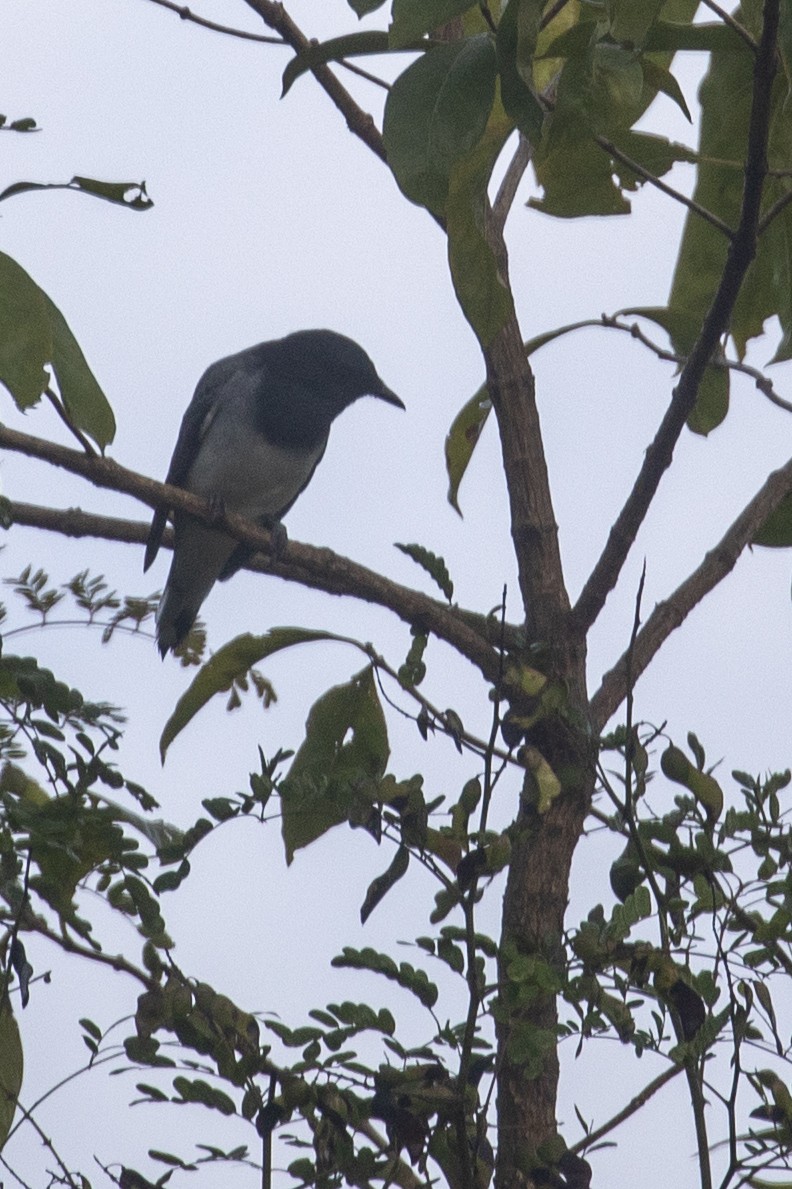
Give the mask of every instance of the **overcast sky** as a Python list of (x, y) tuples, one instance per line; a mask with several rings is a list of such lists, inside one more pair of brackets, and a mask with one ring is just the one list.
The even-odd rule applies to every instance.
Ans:
[[(284, 102), (277, 97), (288, 51), (211, 34), (144, 0), (9, 0), (3, 15), (0, 109), (11, 118), (35, 116), (41, 133), (2, 137), (0, 188), (18, 180), (67, 181), (74, 173), (115, 181), (146, 180), (155, 207), (142, 215), (58, 191), (18, 197), (0, 205), (0, 248), (20, 262), (61, 308), (115, 410), (119, 433), (108, 453), (128, 467), (163, 478), (185, 406), (204, 367), (223, 355), (298, 328), (326, 325), (358, 339), (408, 408), (405, 414), (376, 401), (359, 401), (336, 423), (323, 465), (287, 519), (290, 537), (337, 550), (400, 581), (430, 589), (392, 542), (417, 542), (445, 556), (460, 604), (487, 612), (508, 584), (510, 615), (520, 614), (496, 435), (489, 425), (461, 490), (463, 520), (447, 505), (442, 443), (454, 414), (483, 380), (477, 344), (453, 299), (442, 236), (427, 214), (403, 200), (386, 168), (357, 142), (310, 78), (300, 79)], [(433, 892), (427, 881), (404, 881), (361, 929), (357, 916), (366, 885), (391, 859), (366, 836), (336, 831), (285, 869), (278, 830), (235, 824), (198, 854), (195, 877), (168, 909), (180, 964), (252, 1009), (280, 1011), (290, 1024), (333, 998), (367, 999), (404, 1011), (398, 991), (330, 970), (328, 961), (344, 944), (386, 946), (424, 931)], [(162, 665), (151, 638), (117, 639), (109, 649), (83, 629), (61, 629), (25, 638), (23, 647), (90, 696), (126, 706), (130, 719), (120, 765), (161, 800), (163, 816), (185, 825), (199, 814), (200, 799), (244, 787), (258, 753), (296, 744), (313, 699), (360, 668), (360, 657), (340, 647), (302, 649), (265, 665), (281, 699), (265, 716), (254, 704), (231, 717), (212, 704), (173, 746), (163, 770), (157, 752), (158, 733), (189, 677), (171, 657)], [(757, 549), (669, 642), (637, 689), (637, 717), (667, 723), (680, 741), (693, 728), (722, 770), (784, 768), (791, 761), (789, 555)], [(569, 585), (573, 599), (591, 569), (670, 394), (673, 372), (623, 335), (588, 330), (535, 356), (539, 399)], [(622, 580), (591, 637), (591, 690), (627, 644), (641, 563), (647, 559), (645, 614), (695, 566), (770, 471), (789, 457), (790, 421), (738, 378), (729, 419), (707, 441), (686, 434)], [(651, 191), (638, 194), (630, 219), (554, 221), (523, 208), (533, 180), (528, 176), (510, 223), (511, 272), (525, 336), (627, 306), (665, 303), (683, 211)], [(56, 1096), (41, 1117), (71, 1165), (121, 1156), (154, 1178), (157, 1168), (141, 1157), (148, 1146), (189, 1153), (192, 1138), (226, 1147), (251, 1140), (242, 1125), (161, 1107), (122, 1113), (133, 1081), (94, 1074)], [(103, 1026), (133, 1009), (135, 989), (31, 944), (33, 965), (57, 971), (51, 985), (37, 984), (21, 1025), (26, 1045), (26, 1103), (84, 1060), (75, 1017), (88, 1014)], [(203, 612), (214, 648), (240, 631), (292, 624), (342, 631), (373, 642), (397, 666), (407, 651), (409, 632), (384, 612), (243, 573), (211, 593)], [(13, 531), (6, 539), (1, 574), (13, 577), (29, 560), (62, 582), (87, 565), (125, 594), (148, 593), (165, 582), (167, 555), (144, 578), (141, 548)], [(652, 1179), (639, 1129), (614, 1153), (592, 1157), (596, 1184), (692, 1184), (693, 1141), (680, 1080), (644, 1120), (679, 1137)], [(572, 1103), (598, 1124), (661, 1069), (657, 1061), (628, 1062), (618, 1088), (602, 1085), (603, 1046), (565, 1068), (561, 1111), (568, 1141), (580, 1138)], [(9, 498), (147, 518), (145, 509), (17, 456), (5, 456), (0, 477)], [(390, 719), (395, 774), (426, 773), (428, 793), (454, 799), (475, 768), (444, 740), (422, 745), (413, 726)], [(489, 730), (486, 694), (466, 665), (433, 644), (425, 691), (436, 704), (455, 707), (476, 734)], [(570, 920), (578, 920), (595, 899), (609, 901), (603, 840), (585, 841), (577, 857)], [(303, 1), (286, 7), (309, 36), (322, 38), (358, 26), (342, 0)], [(9, 1146), (8, 1158), (32, 1186), (42, 1185), (51, 1161), (29, 1129)], [(53, 413), (43, 406), (22, 418), (6, 398), (1, 419), (37, 435), (68, 441)], [(200, 13), (236, 27), (263, 31), (242, 0), (201, 0)], [(679, 110), (661, 97), (655, 118), (672, 138), (695, 142)], [(383, 92), (359, 80), (344, 81), (379, 119)], [(691, 109), (701, 64), (693, 58), (678, 73)], [(497, 819), (512, 815), (517, 784), (504, 781)], [(773, 371), (777, 390), (792, 397), (788, 364)], [(762, 365), (774, 352), (773, 327), (751, 361)], [(255, 1173), (241, 1170), (223, 1184), (255, 1185)], [(410, 1040), (428, 1037), (428, 1019), (414, 1019)], [(486, 926), (496, 931), (499, 893), (494, 890)], [(676, 167), (674, 184), (690, 185), (689, 169)]]

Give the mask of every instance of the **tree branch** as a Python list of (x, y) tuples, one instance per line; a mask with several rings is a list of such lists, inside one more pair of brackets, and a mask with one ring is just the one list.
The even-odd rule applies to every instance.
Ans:
[(609, 1120), (597, 1128), (585, 1135), (583, 1139), (570, 1146), (569, 1150), (573, 1153), (577, 1154), (585, 1151), (624, 1122), (639, 1110), (665, 1085), (682, 1072), (684, 1067), (680, 1065), (672, 1065), (646, 1086), (621, 1110)]
[(223, 25), (194, 14), (188, 7), (175, 3), (171, 0), (150, 0), (150, 2), (174, 12), (183, 20), (191, 22), (215, 32), (241, 39), (268, 44), (285, 45), (283, 38), (258, 34)]
[[(707, 553), (699, 566), (674, 592), (670, 597), (657, 605), (636, 638), (630, 661), (632, 672), (630, 680), (634, 682), (644, 671), (671, 633), (679, 627), (687, 616), (733, 569), (741, 553), (751, 542), (768, 517), (792, 490), (792, 460), (771, 475), (729, 528), (716, 546)], [(628, 657), (626, 652), (603, 679), (590, 704), (593, 731), (600, 732), (626, 696), (628, 686)]]
[(700, 332), (681, 374), (667, 411), (647, 452), (634, 486), (610, 533), (602, 554), (584, 587), (573, 613), (575, 627), (584, 634), (595, 621), (616, 581), (651, 504), (665, 470), (670, 466), (677, 441), (694, 406), (704, 372), (723, 334), (728, 331), (734, 306), (746, 274), (756, 252), (762, 195), (767, 171), (767, 147), (770, 119), (772, 86), (776, 68), (776, 47), (779, 17), (779, 0), (765, 0), (763, 30), (756, 57), (745, 167), (745, 179), (740, 221), (731, 243), (721, 280)]
[[(487, 641), (487, 619), (454, 609), (422, 593), (396, 583), (328, 549), (309, 546), (290, 541), (276, 560), (272, 555), (271, 533), (237, 515), (226, 514), (219, 518), (207, 502), (182, 489), (159, 483), (104, 457), (83, 455), (77, 451), (0, 426), (0, 446), (53, 464), (85, 478), (94, 485), (133, 496), (152, 507), (163, 505), (179, 509), (223, 529), (236, 539), (261, 552), (250, 567), (333, 594), (350, 595), (390, 609), (403, 620), (443, 639), (479, 668), (489, 681), (497, 680), (499, 665), (497, 649)], [(21, 503), (10, 505), (15, 522), (72, 536), (93, 536), (134, 543), (144, 543), (148, 534), (147, 524), (88, 514), (78, 509), (59, 510)]]
[[(312, 72), (317, 81), (344, 117), (350, 131), (361, 139), (366, 146), (382, 160), (387, 161), (382, 137), (371, 115), (363, 110), (339, 81), (325, 63), (312, 68)], [(247, 4), (260, 16), (267, 26), (275, 30), (286, 43), (298, 54), (311, 46), (310, 41), (289, 16), (283, 5), (275, 0), (246, 0)]]

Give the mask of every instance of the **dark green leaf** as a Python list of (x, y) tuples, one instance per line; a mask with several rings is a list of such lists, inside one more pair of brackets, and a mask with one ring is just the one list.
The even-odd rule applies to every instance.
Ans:
[(402, 48), (443, 25), (474, 6), (477, 0), (393, 0), (392, 13), (392, 22), (389, 29), (390, 44), (395, 48)]
[(500, 91), (503, 107), (519, 129), (535, 144), (540, 136), (544, 113), (534, 91), (533, 70), (533, 58), (539, 31), (539, 24), (543, 5), (542, 0), (509, 0), (498, 26), (496, 44), (501, 87)]
[(348, 2), (358, 17), (361, 18), (383, 6), (386, 0), (348, 0)]
[(21, 1088), (23, 1073), (23, 1053), (19, 1029), (7, 997), (0, 1007), (0, 1150), (4, 1145), (12, 1126), (17, 1104), (17, 1098)]
[(614, 41), (640, 46), (665, 3), (664, 0), (607, 0), (606, 7), (610, 28), (610, 34)]
[(648, 58), (643, 58), (641, 64), (646, 85), (654, 91), (664, 93), (678, 105), (688, 120), (692, 123), (692, 118), (679, 83), (669, 70)]
[(276, 628), (260, 636), (244, 633), (219, 649), (201, 668), (188, 689), (179, 700), (162, 733), (160, 741), (160, 753), (163, 760), (170, 744), (198, 712), (216, 693), (228, 691), (236, 681), (245, 676), (252, 666), (274, 653), (301, 643), (342, 639), (330, 633), (297, 628)]
[(151, 209), (154, 204), (147, 192), (145, 182), (131, 182), (117, 183), (105, 182), (89, 178), (74, 176), (69, 183), (44, 183), (24, 182), (14, 183), (0, 193), (0, 201), (21, 193), (46, 190), (69, 190), (90, 195), (135, 211), (145, 211)]
[(64, 405), (73, 423), (103, 448), (114, 438), (115, 422), (109, 405), (60, 311), (22, 268), (7, 255), (0, 253), (0, 382), (8, 388), (18, 408), (24, 411), (38, 402), (49, 382), (45, 367), (52, 367)]
[(391, 863), (383, 874), (373, 880), (368, 889), (360, 911), (361, 923), (365, 924), (372, 911), (379, 904), (390, 889), (401, 879), (408, 869), (410, 857), (410, 851), (404, 846), (400, 846), (397, 850)]
[(433, 1007), (438, 997), (438, 990), (422, 970), (417, 970), (407, 963), (396, 964), (393, 959), (368, 947), (361, 950), (345, 947), (342, 954), (332, 959), (332, 965), (336, 967), (368, 970), (383, 975), (413, 993), (423, 1005), (429, 1008)]
[(282, 831), (287, 861), (291, 864), (295, 852), (321, 836), (334, 826), (374, 803), (379, 781), (384, 772), (389, 753), (387, 730), (371, 667), (367, 668), (347, 683), (329, 690), (312, 707), (306, 726), (306, 737), (281, 785)]
[(426, 571), (434, 580), (448, 601), (452, 603), (454, 587), (444, 560), (420, 545), (395, 543), (395, 547), (408, 556)]
[(393, 48), (389, 43), (387, 34), (380, 31), (372, 30), (351, 33), (317, 44), (311, 44), (292, 59), (287, 66), (282, 76), (282, 98), (287, 93), (297, 78), (321, 65), (351, 57), (372, 55), (385, 53)]

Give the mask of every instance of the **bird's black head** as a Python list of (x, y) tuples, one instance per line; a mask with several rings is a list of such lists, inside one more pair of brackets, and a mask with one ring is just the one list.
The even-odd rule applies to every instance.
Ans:
[(320, 329), (294, 332), (275, 343), (277, 361), (293, 381), (314, 390), (330, 403), (333, 417), (358, 398), (365, 395), (375, 396), (403, 409), (404, 403), (381, 379), (367, 353), (352, 339), (330, 330)]

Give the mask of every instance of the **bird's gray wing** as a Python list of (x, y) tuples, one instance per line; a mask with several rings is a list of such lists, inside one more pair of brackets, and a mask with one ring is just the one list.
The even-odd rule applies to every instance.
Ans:
[[(208, 369), (199, 382), (194, 395), (184, 415), (165, 481), (173, 486), (183, 486), (204, 437), (215, 413), (220, 389), (227, 379), (226, 360), (222, 360)], [(171, 508), (161, 505), (155, 511), (147, 541), (144, 562), (144, 573), (151, 566), (159, 550)]]

